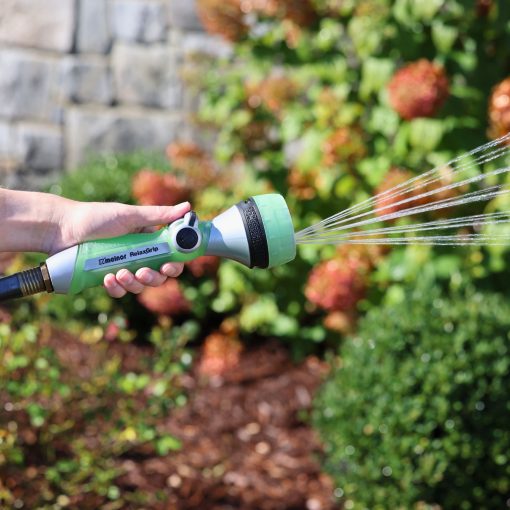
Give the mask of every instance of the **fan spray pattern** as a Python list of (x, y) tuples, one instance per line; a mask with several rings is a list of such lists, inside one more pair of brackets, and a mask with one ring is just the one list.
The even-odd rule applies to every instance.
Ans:
[[(510, 224), (510, 211), (496, 211), (451, 218), (440, 217), (454, 214), (451, 209), (470, 204), (487, 202), (510, 193), (509, 175), (510, 171), (510, 133), (500, 138), (479, 147), (429, 171), (414, 177), (343, 211), (329, 217), (296, 233), (296, 244), (370, 244), (393, 245), (419, 244), (430, 245), (507, 245), (510, 239), (510, 230), (504, 233), (493, 226), (500, 224)], [(413, 222), (414, 216), (430, 213), (435, 219), (429, 221)]]

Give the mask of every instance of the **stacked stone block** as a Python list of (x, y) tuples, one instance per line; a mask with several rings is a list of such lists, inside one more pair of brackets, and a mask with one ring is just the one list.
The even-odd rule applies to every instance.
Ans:
[(29, 188), (36, 188), (56, 178), (63, 169), (72, 169), (94, 154), (108, 152), (123, 152), (137, 150), (162, 150), (167, 143), (187, 133), (192, 136), (188, 120), (193, 101), (188, 100), (187, 86), (182, 77), (182, 70), (189, 56), (202, 51), (213, 56), (229, 54), (228, 47), (204, 33), (195, 12), (194, 0), (0, 0), (0, 185)]

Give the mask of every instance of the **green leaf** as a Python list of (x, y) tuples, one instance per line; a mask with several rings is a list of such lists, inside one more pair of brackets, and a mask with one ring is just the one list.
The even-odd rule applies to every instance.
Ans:
[(322, 148), (323, 141), (326, 137), (326, 133), (320, 130), (314, 129), (309, 129), (304, 135), (302, 139), (302, 144), (303, 148), (297, 162), (298, 167), (303, 170), (313, 170), (318, 167), (323, 157)]
[(445, 0), (409, 0), (409, 7), (411, 11), (417, 19), (428, 21), (432, 20), (436, 15), (443, 4), (444, 4)]
[(175, 436), (167, 435), (160, 438), (156, 440), (156, 450), (158, 454), (162, 456), (167, 455), (171, 451), (176, 451), (182, 448), (182, 444)]
[(444, 125), (441, 120), (421, 118), (410, 121), (410, 132), (409, 141), (412, 146), (425, 152), (433, 151), (437, 147), (441, 140), (444, 132)]
[(377, 93), (384, 87), (391, 77), (395, 66), (394, 61), (389, 59), (384, 59), (368, 58), (363, 62), (362, 69), (362, 75), (360, 87), (360, 97), (365, 100), (373, 93)]
[(458, 29), (455, 27), (446, 25), (441, 21), (434, 21), (432, 24), (432, 39), (435, 45), (441, 53), (445, 53), (449, 52), (458, 36)]
[(254, 332), (266, 325), (273, 325), (279, 315), (278, 309), (274, 301), (270, 296), (262, 295), (253, 303), (245, 305), (241, 311), (240, 317), (239, 319), (242, 329), (249, 332)]
[(359, 56), (364, 57), (374, 54), (381, 45), (383, 37), (383, 32), (380, 28), (379, 24), (370, 17), (365, 16), (363, 17), (353, 17), (350, 21), (348, 27), (348, 32)]

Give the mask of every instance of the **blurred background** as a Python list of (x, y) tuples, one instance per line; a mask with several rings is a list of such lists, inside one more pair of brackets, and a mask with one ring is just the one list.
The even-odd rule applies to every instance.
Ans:
[[(500, 509), (510, 507), (510, 350), (509, 253), (507, 247), (300, 246), (295, 262), (267, 271), (251, 270), (233, 262), (204, 257), (187, 264), (182, 278), (112, 301), (102, 289), (90, 289), (75, 297), (39, 296), (0, 307), (0, 509), (247, 509)], [(247, 196), (275, 191), (286, 196), (297, 231), (437, 166), (444, 166), (443, 185), (451, 179), (451, 159), (510, 131), (510, 4), (503, 0), (4, 0), (0, 3), (0, 184), (17, 189), (44, 190), (78, 200), (166, 205), (189, 199), (201, 218), (208, 219)], [(7, 274), (44, 260), (39, 254), (1, 254), (0, 269)], [(469, 213), (508, 210), (508, 198), (499, 197)], [(474, 175), (493, 167), (473, 164)]]
[(195, 3), (182, 0), (154, 1), (108, 1), (102, 0), (78, 1), (56, 0), (49, 2), (7, 0), (2, 3), (0, 14), (1, 75), (0, 80), (0, 160), (1, 180), (4, 185), (33, 189), (55, 181), (64, 169), (74, 169), (92, 155), (101, 152), (126, 152), (142, 148), (162, 151), (169, 142), (182, 135), (193, 136), (193, 127), (187, 116), (194, 110), (194, 94), (191, 86), (184, 82), (185, 69), (198, 55), (223, 56), (231, 53), (231, 49), (220, 38), (206, 34), (195, 12)]

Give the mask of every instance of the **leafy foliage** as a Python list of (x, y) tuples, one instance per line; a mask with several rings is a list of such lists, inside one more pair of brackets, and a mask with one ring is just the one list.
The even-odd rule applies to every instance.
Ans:
[(185, 324), (170, 331), (159, 328), (153, 330), (151, 336), (152, 349), (144, 349), (128, 344), (105, 342), (88, 345), (52, 328), (46, 323), (18, 325), (0, 324), (0, 354), (3, 361), (0, 367), (0, 404), (2, 411), (0, 422), (0, 502), (13, 509), (22, 504), (29, 508), (60, 508), (70, 506), (84, 508), (124, 508), (128, 502), (141, 504), (155, 501), (158, 496), (135, 491), (121, 494), (115, 482), (125, 470), (122, 460), (141, 454), (167, 455), (170, 450), (180, 449), (179, 441), (160, 424), (170, 410), (185, 403), (186, 399), (178, 385), (178, 377), (190, 363), (192, 358), (185, 345), (194, 334), (193, 325)]
[(424, 284), (406, 292), (401, 302), (372, 309), (360, 323), (358, 333), (346, 341), (340, 352), (340, 361), (315, 403), (315, 424), (325, 442), (328, 459), (327, 464), (345, 498), (356, 503), (349, 508), (413, 508), (420, 502), (439, 505), (445, 509), (503, 508), (510, 492), (508, 452), (510, 447), (507, 426), (510, 415), (510, 398), (507, 390), (510, 379), (509, 335), (510, 307), (506, 299), (498, 294), (459, 290), (444, 298), (434, 285)]
[[(233, 41), (234, 57), (208, 71), (200, 119), (220, 129), (214, 154), (221, 165), (235, 170), (226, 202), (258, 192), (275, 189), (287, 198), (297, 231), (432, 167), (438, 166), (486, 140), (488, 128), (488, 101), (493, 87), (510, 74), (510, 12), (507, 3), (460, 1), (371, 0), (351, 1), (323, 0), (305, 1), (243, 1), (235, 19), (245, 27), (235, 36), (223, 33), (220, 24), (207, 28)], [(266, 275), (225, 262), (220, 271), (219, 292), (212, 305), (218, 312), (253, 317), (250, 321), (241, 320), (241, 329), (286, 337), (299, 353), (317, 342), (335, 343), (346, 319), (352, 325), (359, 311), (379, 302), (383, 294), (397, 292), (402, 281), (415, 279), (420, 268), (430, 262), (445, 279), (457, 272), (484, 277), (502, 268), (501, 251), (476, 248), (449, 250), (419, 248), (399, 248), (387, 253), (365, 272), (350, 293), (344, 283), (360, 277), (346, 267), (320, 279), (321, 270), (347, 258), (330, 247), (300, 247), (297, 260)], [(497, 120), (497, 134), (503, 134), (506, 108), (503, 84), (492, 103), (492, 118)], [(321, 306), (318, 292), (326, 301), (329, 295), (346, 293), (342, 310)], [(308, 21), (295, 24), (288, 13), (299, 4)], [(201, 2), (202, 12), (222, 10), (222, 2)], [(198, 200), (202, 205), (219, 196), (212, 192)], [(446, 165), (442, 185), (451, 182), (451, 170)], [(329, 291), (313, 291), (329, 285)], [(484, 212), (473, 208), (468, 213)]]

